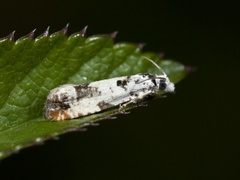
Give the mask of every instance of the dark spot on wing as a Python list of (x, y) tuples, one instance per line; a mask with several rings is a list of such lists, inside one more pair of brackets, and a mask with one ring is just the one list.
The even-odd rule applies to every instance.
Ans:
[[(152, 80), (152, 82), (153, 82), (155, 86), (157, 86), (156, 79), (156, 75), (151, 74), (147, 73), (140, 73), (139, 75), (143, 77), (143, 78), (147, 77), (148, 79), (145, 80)], [(138, 81), (134, 81), (137, 83), (139, 83), (139, 80), (136, 80)]]
[(127, 84), (127, 80), (118, 80), (117, 82), (117, 86), (126, 86)]
[(102, 110), (110, 108), (114, 106), (113, 104), (107, 103), (104, 101), (102, 101), (98, 103), (97, 106)]
[(139, 96), (137, 92), (135, 92), (131, 91), (130, 94), (130, 96), (133, 96), (138, 97)]
[(98, 92), (98, 88), (96, 87), (92, 87), (88, 84), (82, 84), (74, 86), (75, 90), (76, 90), (77, 98), (78, 100), (83, 98), (92, 97), (96, 95), (102, 94), (100, 93), (102, 92)]
[(156, 86), (157, 86), (156, 80), (154, 79), (152, 79), (153, 84)]
[(126, 91), (127, 88), (126, 87), (128, 84), (130, 80), (130, 77), (132, 76), (127, 76), (126, 79), (120, 80), (119, 79), (116, 83), (116, 85), (121, 87), (125, 89)]

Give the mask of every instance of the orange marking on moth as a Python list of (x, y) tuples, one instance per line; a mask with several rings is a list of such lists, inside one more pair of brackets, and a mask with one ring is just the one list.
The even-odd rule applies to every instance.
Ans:
[(64, 120), (71, 119), (71, 116), (69, 114), (62, 110), (58, 110), (54, 111), (50, 111), (49, 116), (51, 119), (56, 120)]
[(59, 120), (60, 110), (55, 110), (57, 111), (50, 111), (49, 113), (49, 117), (54, 120)]
[(80, 117), (84, 115), (82, 113), (78, 113), (78, 117)]
[(64, 116), (63, 120), (70, 119), (71, 119), (71, 116), (67, 113), (64, 111), (63, 112), (63, 118)]

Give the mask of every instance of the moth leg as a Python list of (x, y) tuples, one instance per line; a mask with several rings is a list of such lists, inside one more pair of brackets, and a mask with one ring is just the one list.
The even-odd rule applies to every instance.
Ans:
[(148, 103), (146, 102), (141, 102), (139, 101), (135, 103), (135, 106), (138, 107), (144, 107), (148, 106)]
[(119, 105), (119, 112), (122, 114), (128, 114), (131, 112), (127, 112), (123, 109), (126, 107), (131, 104), (131, 105), (135, 105), (135, 107), (137, 103), (138, 104), (140, 100), (141, 99), (132, 99), (127, 102), (123, 103)]
[(129, 114), (130, 112), (124, 110), (125, 107), (128, 106), (128, 105), (133, 103), (132, 100), (130, 101), (119, 105), (118, 113), (119, 112), (121, 114)]

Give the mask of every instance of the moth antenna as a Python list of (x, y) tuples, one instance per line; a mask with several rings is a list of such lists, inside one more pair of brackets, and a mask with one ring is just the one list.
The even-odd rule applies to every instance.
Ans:
[(143, 57), (157, 67), (161, 73), (165, 76), (167, 76), (163, 69), (151, 59), (145, 56), (143, 56)]

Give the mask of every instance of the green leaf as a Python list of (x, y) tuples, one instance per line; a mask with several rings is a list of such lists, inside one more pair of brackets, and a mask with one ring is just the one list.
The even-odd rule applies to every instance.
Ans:
[[(113, 39), (110, 35), (97, 35), (86, 38), (81, 32), (72, 35), (68, 37), (65, 33), (66, 29), (48, 36), (47, 31), (41, 36), (34, 40), (32, 31), (28, 36), (21, 38), (15, 42), (12, 39), (12, 34), (7, 37), (0, 40), (0, 91), (1, 95), (0, 102), (0, 159), (4, 158), (17, 151), (25, 147), (44, 142), (46, 140), (67, 132), (78, 130), (97, 121), (108, 118), (119, 113), (118, 107), (102, 112), (77, 119), (68, 121), (53, 122), (48, 120), (43, 117), (43, 110), (46, 97), (51, 89), (63, 84), (70, 83), (79, 84), (109, 78), (146, 72), (159, 74), (157, 68), (143, 58), (143, 55), (151, 58), (163, 68), (173, 82), (178, 82), (186, 76), (187, 72), (183, 64), (170, 60), (163, 60), (156, 54), (148, 52), (143, 54), (140, 47), (135, 44), (125, 43), (120, 43), (114, 44)], [(127, 107), (128, 110), (134, 107)]]

